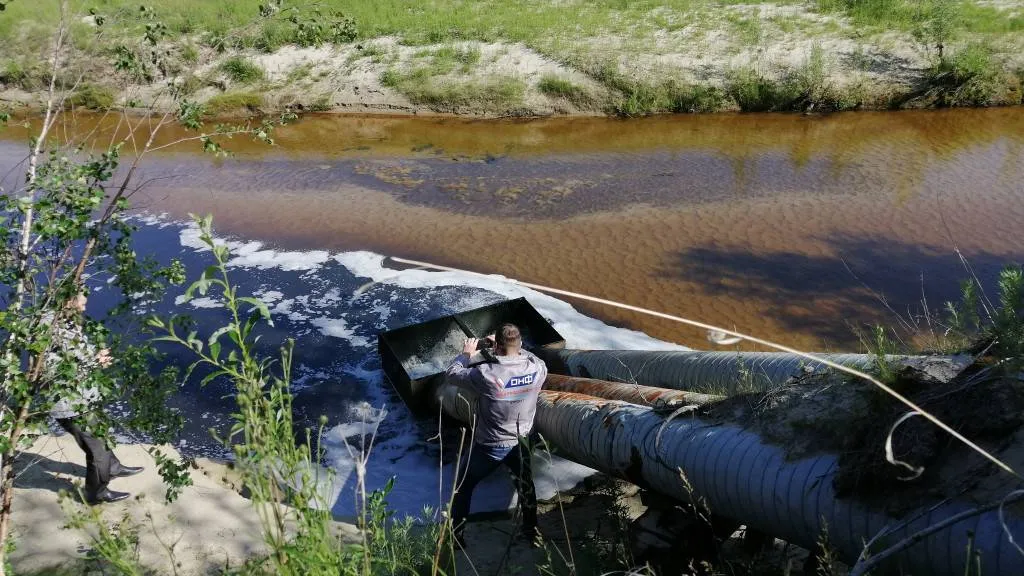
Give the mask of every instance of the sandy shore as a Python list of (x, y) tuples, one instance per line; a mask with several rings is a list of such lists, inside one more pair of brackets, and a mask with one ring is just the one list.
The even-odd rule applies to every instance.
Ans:
[[(115, 104), (133, 108), (142, 102), (159, 110), (178, 110), (165, 89), (172, 81), (194, 101), (205, 103), (209, 111), (229, 116), (286, 109), (357, 114), (436, 114), (475, 117), (527, 117), (561, 115), (591, 115), (753, 109), (737, 99), (738, 78), (748, 73), (780, 88), (796, 78), (814, 78), (804, 92), (817, 94), (823, 107), (841, 109), (887, 109), (895, 105), (930, 108), (935, 102), (911, 98), (929, 78), (934, 61), (932, 50), (909, 31), (868, 26), (843, 13), (817, 10), (810, 6), (766, 2), (736, 5), (695, 5), (681, 12), (663, 8), (632, 16), (615, 32), (612, 15), (602, 29), (590, 28), (571, 38), (561, 35), (557, 26), (519, 41), (497, 37), (486, 41), (459, 40), (428, 44), (397, 34), (313, 47), (284, 45), (269, 51), (212, 48), (204, 45), (201, 33), (162, 42), (161, 49), (172, 55), (189, 49), (191, 59), (172, 58), (177, 75), (159, 76), (121, 90), (120, 77), (106, 60), (87, 53), (74, 66), (109, 93), (109, 102), (82, 100), (79, 106), (102, 108)], [(988, 105), (1020, 103), (1018, 74), (1024, 63), (1019, 34), (962, 34), (951, 53), (983, 39), (991, 51), (989, 67), (1002, 78), (984, 100)], [(40, 105), (47, 82), (5, 81), (0, 74), (0, 105)], [(226, 63), (244, 60), (257, 72), (241, 77), (225, 72)], [(717, 90), (722, 98), (686, 106), (674, 101)], [(995, 2), (986, 7), (1012, 18), (1018, 14), (1017, 3)], [(677, 93), (656, 104), (648, 101), (667, 91)], [(676, 90), (685, 85), (699, 90)], [(84, 25), (96, 25), (86, 16)]]
[[(218, 574), (226, 567), (237, 567), (247, 559), (265, 553), (257, 515), (250, 502), (233, 489), (232, 471), (223, 463), (199, 458), (192, 472), (193, 486), (187, 487), (173, 504), (164, 504), (164, 486), (145, 444), (119, 445), (114, 451), (124, 464), (145, 466), (147, 470), (136, 476), (112, 480), (110, 489), (130, 492), (133, 496), (119, 503), (102, 505), (101, 515), (109, 524), (128, 522), (138, 527), (138, 556), (141, 565), (157, 574), (171, 573), (170, 560), (172, 555), (179, 576)], [(41, 435), (21, 456), (15, 490), (14, 531), (17, 547), (10, 557), (15, 573), (77, 573), (81, 570), (92, 541), (87, 533), (66, 527), (67, 517), (59, 501), (59, 491), (75, 492), (85, 477), (84, 455), (69, 434), (58, 437)], [(511, 518), (499, 513), (473, 522), (467, 530), (467, 551), (457, 554), (458, 574), (539, 574), (546, 561), (545, 550), (531, 548), (515, 537), (516, 527)], [(552, 501), (542, 505), (540, 524), (555, 557), (573, 547), (572, 541), (594, 531), (609, 503), (609, 497), (591, 494), (585, 486), (562, 496), (562, 508)], [(357, 529), (353, 524), (337, 523), (343, 538), (358, 539)], [(178, 454), (172, 447), (161, 446), (165, 452), (177, 458)], [(66, 505), (81, 507), (77, 500)], [(563, 527), (572, 526), (571, 534)]]
[[(228, 467), (210, 460), (200, 460), (192, 471), (193, 482), (173, 504), (164, 504), (165, 488), (145, 445), (119, 445), (114, 452), (125, 465), (142, 465), (147, 469), (137, 476), (112, 480), (110, 489), (131, 492), (132, 498), (102, 507), (102, 518), (111, 523), (127, 520), (138, 527), (140, 564), (161, 573), (169, 573), (171, 553), (180, 576), (220, 573), (224, 567), (236, 567), (248, 558), (265, 552), (258, 518), (250, 502), (222, 482)], [(90, 546), (90, 537), (83, 532), (66, 527), (66, 517), (58, 498), (59, 491), (74, 492), (84, 479), (84, 455), (69, 434), (59, 437), (41, 436), (21, 456), (15, 490), (14, 529), (17, 546), (10, 559), (17, 573), (33, 573), (45, 570), (78, 569)], [(339, 523), (339, 528), (355, 536), (355, 526)], [(163, 445), (164, 452), (177, 457), (177, 451)], [(67, 503), (72, 506), (83, 506), (76, 501)]]

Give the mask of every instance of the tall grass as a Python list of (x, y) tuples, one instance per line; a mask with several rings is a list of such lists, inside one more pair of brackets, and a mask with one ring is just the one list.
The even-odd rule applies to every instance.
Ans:
[(930, 71), (926, 81), (925, 97), (939, 106), (984, 106), (992, 104), (1002, 97), (1007, 90), (1007, 85), (1015, 80), (1004, 73), (994, 60), (990, 50), (982, 44), (969, 44), (951, 55), (940, 59)]
[(233, 82), (244, 84), (252, 83), (263, 79), (265, 76), (264, 70), (259, 66), (246, 58), (240, 56), (236, 56), (228, 59), (219, 66), (220, 70), (226, 74)]
[(490, 111), (509, 112), (521, 105), (527, 85), (520, 79), (512, 76), (497, 76), (482, 80), (459, 80), (451, 78), (438, 77), (434, 68), (428, 67), (420, 67), (404, 72), (389, 68), (379, 78), (382, 85), (394, 89), (407, 97), (412, 103), (430, 106), (438, 109), (451, 110), (479, 108)]
[(559, 98), (563, 98), (579, 108), (584, 108), (592, 105), (593, 99), (586, 89), (578, 85), (567, 79), (554, 75), (544, 75), (538, 83), (537, 87), (540, 92), (549, 96)]
[(612, 64), (603, 64), (590, 71), (591, 76), (619, 93), (610, 106), (610, 111), (616, 115), (630, 117), (669, 112), (712, 112), (722, 109), (726, 102), (725, 95), (715, 87), (685, 84), (672, 79), (652, 82), (625, 74)]

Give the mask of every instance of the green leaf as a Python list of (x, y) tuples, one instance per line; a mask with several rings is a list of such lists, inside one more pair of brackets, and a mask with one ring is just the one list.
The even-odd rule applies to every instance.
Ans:
[(223, 375), (229, 374), (229, 371), (223, 370), (217, 370), (209, 374), (201, 380), (200, 385), (201, 387), (205, 387), (209, 383), (216, 378)]
[(260, 315), (270, 326), (274, 326), (269, 309), (266, 303), (258, 299), (250, 297), (242, 297), (237, 300), (253, 305)]

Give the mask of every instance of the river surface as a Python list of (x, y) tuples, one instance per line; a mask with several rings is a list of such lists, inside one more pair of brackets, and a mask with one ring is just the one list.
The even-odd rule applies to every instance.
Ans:
[[(676, 116), (635, 120), (581, 119), (515, 121), (313, 116), (278, 131), (274, 148), (237, 138), (222, 142), (234, 155), (224, 160), (201, 154), (196, 141), (168, 148), (146, 158), (138, 181), (147, 183), (133, 198), (140, 211), (139, 251), (162, 258), (183, 257), (194, 275), (210, 263), (186, 215), (213, 213), (215, 229), (239, 254), (233, 264), (241, 287), (268, 302), (278, 323), (267, 335), (268, 351), (288, 333), (299, 337), (297, 411), (310, 421), (325, 411), (330, 419), (329, 452), (348, 487), (352, 461), (343, 441), (373, 430), (379, 434), (370, 486), (382, 483), (390, 471), (402, 470), (394, 498), (410, 512), (438, 499), (437, 447), (425, 441), (428, 428), (411, 418), (381, 378), (375, 351), (376, 332), (513, 296), (527, 295), (575, 347), (620, 348), (712, 347), (702, 332), (630, 313), (546, 297), (496, 277), (389, 269), (385, 256), (413, 258), (617, 300), (736, 329), (813, 350), (858, 350), (855, 328), (919, 314), (924, 300), (934, 309), (955, 296), (966, 273), (956, 248), (988, 287), (1002, 265), (1024, 260), (1024, 112), (1011, 109), (847, 114), (824, 117), (785, 115)], [(188, 387), (178, 401), (194, 414), (189, 446), (209, 448), (205, 422), (221, 421), (231, 404), (221, 391)], [(110, 118), (82, 117), (62, 128), (64, 134), (106, 143), (116, 126)], [(0, 134), (0, 166), (5, 174), (24, 157), (25, 130), (16, 126)], [(217, 298), (202, 298), (185, 306), (211, 331), (224, 317)], [(494, 478), (478, 509), (507, 505), (504, 479)], [(557, 461), (544, 481), (570, 483), (587, 472)], [(160, 145), (184, 136), (168, 129), (157, 138)], [(344, 515), (352, 503), (337, 495), (336, 511)], [(378, 281), (355, 299), (353, 295), (370, 280)]]

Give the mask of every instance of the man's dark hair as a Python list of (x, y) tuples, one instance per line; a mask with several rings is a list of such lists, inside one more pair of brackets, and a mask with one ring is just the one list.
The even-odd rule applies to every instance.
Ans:
[(513, 324), (509, 323), (504, 323), (495, 331), (495, 343), (497, 347), (504, 349), (510, 347), (521, 347), (522, 343), (522, 338), (519, 328)]

